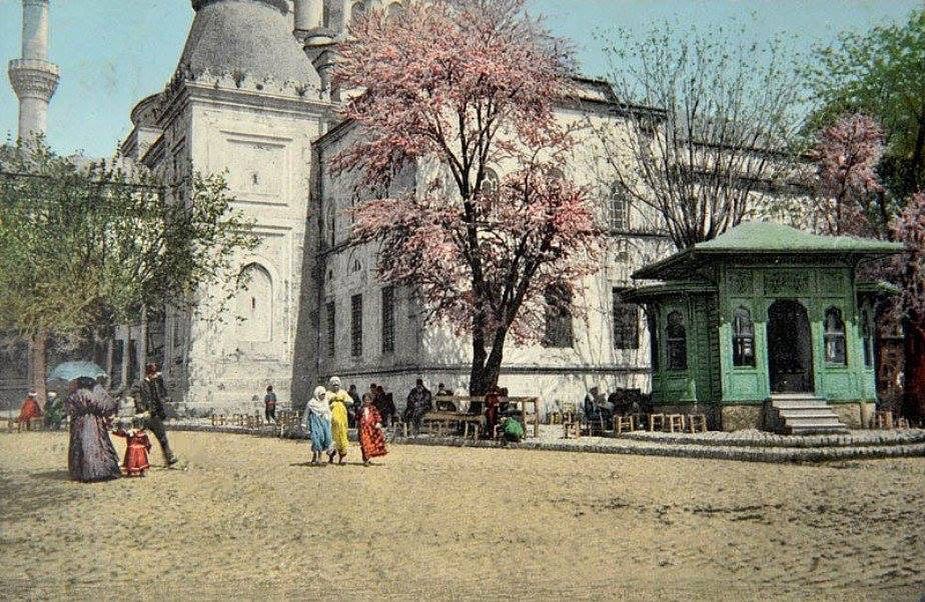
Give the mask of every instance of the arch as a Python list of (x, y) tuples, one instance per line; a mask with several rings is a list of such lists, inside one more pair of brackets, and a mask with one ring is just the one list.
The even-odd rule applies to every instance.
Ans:
[(402, 3), (398, 1), (396, 1), (389, 4), (386, 10), (386, 14), (388, 19), (400, 19), (404, 16), (405, 9)]
[(253, 262), (244, 266), (241, 270), (241, 276), (247, 279), (247, 284), (236, 292), (235, 299), (236, 316), (239, 320), (236, 330), (236, 337), (239, 341), (248, 342), (270, 342), (272, 338), (273, 306), (273, 279), (269, 270), (260, 263)]
[(688, 366), (686, 340), (686, 329), (684, 316), (680, 311), (674, 310), (667, 315), (665, 334), (666, 346), (667, 369), (677, 371), (686, 370)]
[(771, 393), (812, 393), (814, 389), (814, 373), (811, 331), (806, 308), (797, 300), (776, 300), (768, 309), (767, 337), (768, 353), (768, 369)]
[(350, 10), (350, 23), (352, 24), (365, 17), (367, 12), (367, 7), (365, 1), (357, 1), (352, 3)]
[(824, 330), (825, 361), (832, 364), (847, 365), (847, 352), (845, 324), (842, 317), (842, 312), (839, 308), (832, 306), (825, 311)]
[(734, 312), (732, 327), (733, 359), (733, 365), (737, 367), (742, 367), (746, 366), (755, 367), (755, 336), (754, 323), (751, 316), (751, 312), (743, 306), (739, 306)]

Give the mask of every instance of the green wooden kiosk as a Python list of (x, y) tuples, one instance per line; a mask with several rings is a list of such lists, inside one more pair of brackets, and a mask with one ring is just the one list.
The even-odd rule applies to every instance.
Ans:
[(704, 242), (633, 273), (634, 280), (661, 281), (634, 288), (629, 298), (646, 306), (652, 352), (652, 389), (654, 409), (668, 413), (705, 413), (712, 429), (759, 428), (791, 433), (832, 432), (865, 425), (876, 400), (874, 357), (874, 303), (879, 289), (856, 282), (860, 263), (902, 251), (902, 245), (878, 240), (812, 235), (781, 224), (754, 222), (742, 224), (711, 241)]

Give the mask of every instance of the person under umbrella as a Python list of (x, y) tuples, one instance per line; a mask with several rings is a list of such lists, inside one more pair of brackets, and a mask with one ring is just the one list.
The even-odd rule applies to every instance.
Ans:
[(71, 479), (80, 482), (96, 482), (114, 479), (120, 476), (119, 462), (117, 454), (108, 433), (108, 425), (110, 418), (118, 409), (118, 402), (110, 396), (92, 377), (79, 377), (70, 381), (68, 387), (69, 394), (65, 402), (65, 408), (71, 420), (68, 460), (68, 471)]

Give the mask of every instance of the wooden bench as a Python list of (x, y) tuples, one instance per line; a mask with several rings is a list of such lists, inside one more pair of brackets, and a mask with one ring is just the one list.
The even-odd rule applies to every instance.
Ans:
[(44, 430), (44, 419), (41, 417), (36, 417), (30, 419), (26, 425), (17, 418), (10, 418), (7, 423), (8, 432), (13, 432), (15, 426), (16, 431), (20, 432), (24, 429), (36, 431)]

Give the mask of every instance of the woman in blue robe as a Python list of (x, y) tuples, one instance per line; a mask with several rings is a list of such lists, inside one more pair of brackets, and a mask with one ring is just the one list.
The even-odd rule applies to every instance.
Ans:
[(327, 392), (324, 386), (319, 386), (315, 389), (313, 397), (306, 406), (302, 422), (303, 429), (308, 433), (311, 442), (312, 454), (311, 465), (317, 465), (323, 464), (321, 460), (322, 455), (332, 448), (331, 411), (327, 398)]

